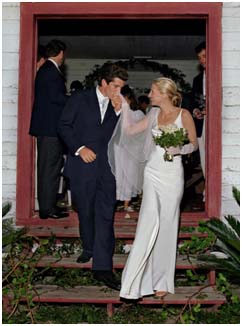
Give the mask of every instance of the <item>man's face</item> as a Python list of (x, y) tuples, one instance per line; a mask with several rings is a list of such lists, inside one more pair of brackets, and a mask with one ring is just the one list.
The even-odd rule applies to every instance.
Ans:
[(119, 78), (115, 78), (109, 83), (107, 83), (106, 80), (103, 79), (101, 85), (101, 90), (104, 96), (106, 96), (111, 99), (115, 96), (119, 95), (122, 87), (124, 86), (125, 82)]
[(59, 67), (60, 66), (64, 63), (65, 59), (65, 55), (64, 51), (61, 50), (60, 53), (56, 56), (56, 60)]
[(204, 49), (202, 49), (197, 55), (199, 63), (205, 70), (206, 67), (206, 50)]

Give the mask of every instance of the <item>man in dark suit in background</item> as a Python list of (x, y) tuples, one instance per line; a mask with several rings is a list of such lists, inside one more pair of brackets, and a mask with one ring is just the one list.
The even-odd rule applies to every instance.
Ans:
[(37, 138), (37, 182), (39, 210), (39, 216), (41, 219), (52, 218), (60, 218), (68, 216), (68, 213), (64, 212), (56, 206), (58, 189), (59, 185), (61, 169), (63, 165), (63, 146), (57, 134), (57, 127), (60, 116), (68, 98), (66, 94), (65, 80), (59, 68), (64, 62), (66, 46), (61, 40), (51, 40), (46, 47), (46, 55), (48, 59), (40, 68), (37, 73), (35, 81), (35, 95), (29, 134)]
[[(201, 72), (194, 78), (193, 83), (192, 89), (193, 107), (193, 115), (197, 134), (199, 149), (201, 165), (204, 177), (205, 179), (205, 127), (206, 105), (206, 73), (205, 75), (206, 69), (206, 43), (202, 41), (195, 49), (198, 59), (200, 66)], [(203, 201), (205, 201), (205, 191), (203, 197)]]
[(80, 234), (83, 246), (83, 253), (78, 257), (77, 262), (83, 263), (88, 261), (93, 257), (93, 266), (92, 266), (94, 278), (105, 283), (109, 287), (118, 290), (120, 289), (120, 282), (117, 281), (112, 271), (113, 265), (112, 258), (114, 251), (115, 242), (113, 225), (114, 221), (114, 208), (116, 201), (116, 188), (115, 179), (112, 173), (108, 160), (107, 150), (109, 141), (111, 137), (117, 122), (121, 107), (121, 102), (120, 91), (128, 77), (126, 70), (114, 64), (106, 63), (101, 69), (97, 87), (75, 94), (71, 97), (66, 106), (61, 117), (59, 125), (59, 132), (69, 150), (65, 171), (66, 175), (70, 178), (70, 185), (72, 196), (78, 211), (80, 230)]

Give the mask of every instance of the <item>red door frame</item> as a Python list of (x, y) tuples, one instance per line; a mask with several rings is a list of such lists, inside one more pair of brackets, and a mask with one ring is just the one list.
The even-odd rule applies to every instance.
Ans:
[[(63, 18), (96, 19), (172, 19), (206, 18), (207, 24), (207, 82), (207, 91), (209, 102), (208, 108), (212, 108), (207, 121), (207, 132), (209, 143), (207, 147), (206, 164), (207, 177), (206, 182), (206, 202), (205, 213), (183, 213), (181, 218), (195, 220), (204, 217), (220, 216), (221, 204), (221, 113), (222, 98), (221, 77), (222, 66), (221, 55), (221, 39), (222, 35), (221, 24), (221, 15), (222, 3), (188, 3), (181, 2), (177, 3), (111, 3), (81, 3), (54, 2), (50, 3), (20, 3), (20, 43), (19, 76), (18, 119), (17, 175), (16, 202), (16, 225), (32, 225), (43, 221), (33, 218), (34, 212), (34, 175), (35, 171), (34, 162), (34, 143), (32, 137), (28, 135), (29, 124), (31, 115), (33, 96), (33, 85), (35, 70), (37, 39), (37, 20), (42, 18), (65, 19)], [(61, 223), (55, 220), (54, 225)]]

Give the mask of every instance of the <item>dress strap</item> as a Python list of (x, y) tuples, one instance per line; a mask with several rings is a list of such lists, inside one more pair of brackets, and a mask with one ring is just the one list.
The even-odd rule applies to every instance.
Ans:
[(182, 120), (182, 113), (183, 109), (181, 109), (180, 112), (177, 117), (175, 121), (175, 123), (179, 128), (183, 127)]

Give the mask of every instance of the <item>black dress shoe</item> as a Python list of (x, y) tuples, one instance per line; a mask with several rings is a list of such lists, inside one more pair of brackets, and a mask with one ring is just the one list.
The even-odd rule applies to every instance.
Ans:
[(108, 287), (115, 290), (120, 291), (121, 287), (121, 282), (116, 279), (114, 274), (112, 272), (108, 271), (94, 271), (94, 273), (93, 275), (96, 280), (102, 282)]
[(85, 263), (89, 261), (92, 257), (92, 255), (86, 253), (82, 253), (77, 259), (76, 262), (79, 263)]
[(39, 212), (39, 215), (40, 219), (46, 219), (50, 218), (57, 219), (68, 217), (70, 215), (66, 212), (64, 212), (53, 210), (54, 211), (46, 212)]

